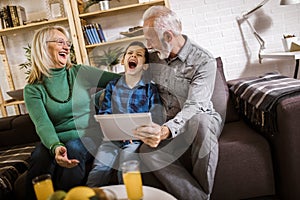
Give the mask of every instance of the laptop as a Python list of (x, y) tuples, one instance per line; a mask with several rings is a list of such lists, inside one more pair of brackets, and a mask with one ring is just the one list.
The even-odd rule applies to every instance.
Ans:
[(94, 116), (97, 122), (99, 122), (101, 128), (104, 136), (104, 140), (116, 141), (123, 140), (137, 140), (137, 139), (133, 134), (133, 130), (138, 127), (142, 125), (150, 125), (152, 122), (151, 114), (152, 113), (149, 112), (145, 113), (138, 113), (118, 114), (114, 114), (94, 115)]

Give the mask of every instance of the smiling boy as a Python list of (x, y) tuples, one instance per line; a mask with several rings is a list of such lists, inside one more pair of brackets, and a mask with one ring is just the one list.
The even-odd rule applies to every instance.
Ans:
[[(142, 42), (135, 41), (129, 44), (125, 51), (124, 55), (121, 62), (125, 68), (125, 75), (118, 79), (112, 80), (107, 86), (105, 90), (105, 96), (100, 110), (98, 114), (105, 114), (134, 113), (151, 112), (153, 120), (157, 123), (161, 123), (161, 103), (159, 94), (154, 84), (150, 82), (147, 82), (144, 76), (144, 72), (148, 67), (148, 51)], [(139, 159), (137, 153), (135, 153), (141, 144), (141, 140), (136, 140), (132, 141), (105, 141), (101, 144), (95, 157), (93, 168), (90, 173), (86, 184), (91, 187), (97, 187), (107, 185), (110, 180), (112, 169), (118, 156), (119, 160), (118, 168), (122, 162), (129, 160), (135, 159), (135, 160)], [(122, 178), (121, 173), (118, 173), (119, 182), (122, 183)]]

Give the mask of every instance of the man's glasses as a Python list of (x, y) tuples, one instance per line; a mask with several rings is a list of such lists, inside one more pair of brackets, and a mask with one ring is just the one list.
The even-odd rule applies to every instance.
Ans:
[(62, 39), (55, 39), (57, 40), (46, 41), (49, 42), (54, 42), (58, 44), (60, 46), (62, 46), (67, 45), (70, 49), (72, 45), (72, 42), (70, 41), (66, 41)]

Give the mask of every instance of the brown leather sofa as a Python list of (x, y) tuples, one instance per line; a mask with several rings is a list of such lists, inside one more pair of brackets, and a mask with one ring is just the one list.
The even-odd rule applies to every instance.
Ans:
[[(298, 127), (300, 120), (300, 96), (295, 96), (282, 100), (277, 106), (277, 122), (279, 132), (274, 135), (270, 134), (267, 136), (256, 131), (239, 116), (232, 103), (227, 84), (224, 77), (221, 59), (218, 57), (218, 69), (213, 100), (216, 110), (219, 111), (225, 120), (224, 128), (219, 139), (219, 158), (212, 195), (211, 199), (218, 200), (257, 199), (300, 199), (300, 174), (298, 170), (300, 166), (300, 130)], [(13, 117), (8, 119), (4, 118), (0, 119), (0, 148), (10, 148), (16, 145), (26, 144), (34, 141), (38, 141), (32, 123), (27, 115)], [(20, 193), (24, 190), (22, 186), (22, 174), (17, 180), (12, 188), (13, 194), (12, 199), (20, 199)], [(154, 178), (151, 174), (143, 174), (143, 178), (144, 184), (153, 186), (163, 188), (158, 179)], [(181, 158), (187, 169), (191, 169), (190, 160), (186, 155)]]

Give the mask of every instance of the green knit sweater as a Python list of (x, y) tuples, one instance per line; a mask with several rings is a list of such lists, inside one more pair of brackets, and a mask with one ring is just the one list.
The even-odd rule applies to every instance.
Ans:
[[(45, 77), (43, 83), (27, 84), (24, 89), (24, 96), (26, 108), (35, 126), (42, 143), (48, 148), (60, 142), (64, 143), (68, 141), (82, 136), (88, 133), (91, 126), (89, 126), (89, 121), (93, 119), (91, 107), (91, 101), (90, 88), (96, 87), (100, 87), (104, 88), (111, 79), (121, 76), (120, 75), (102, 71), (94, 67), (79, 65), (75, 65), (68, 70), (66, 68), (56, 69), (51, 69), (51, 77)], [(67, 100), (71, 93), (72, 94), (70, 100), (68, 101)], [(63, 103), (62, 101), (67, 101)]]

